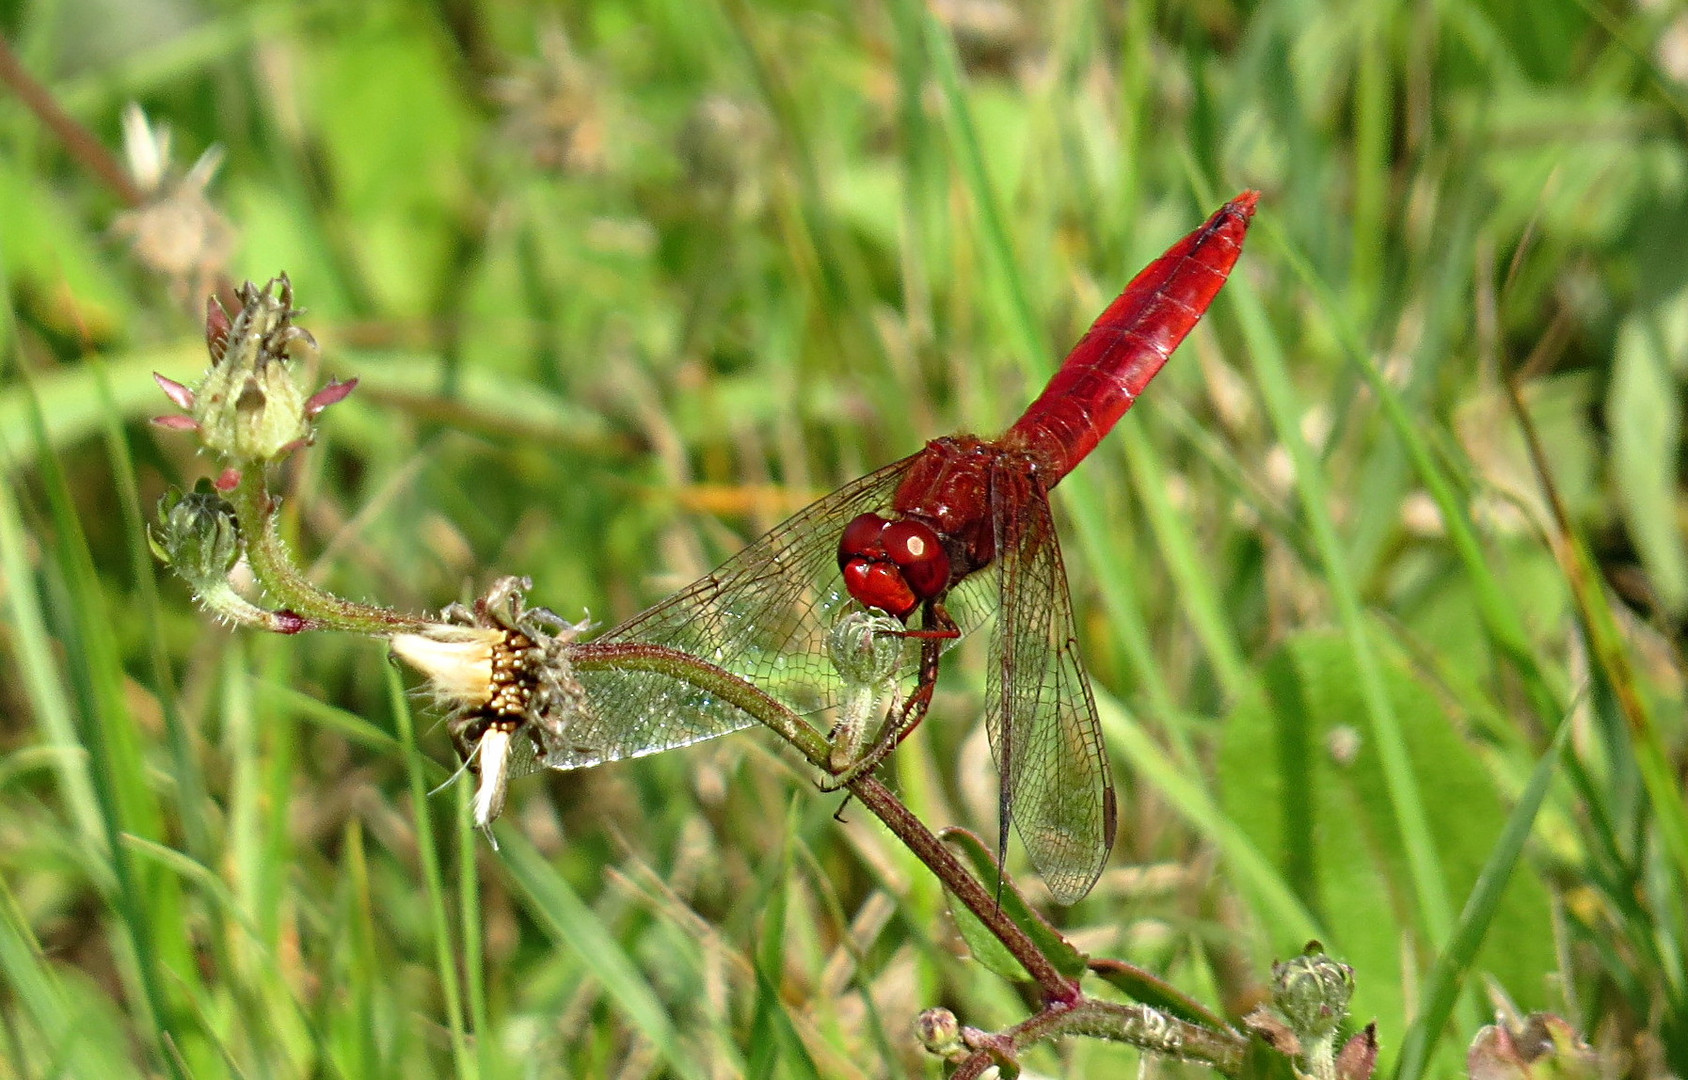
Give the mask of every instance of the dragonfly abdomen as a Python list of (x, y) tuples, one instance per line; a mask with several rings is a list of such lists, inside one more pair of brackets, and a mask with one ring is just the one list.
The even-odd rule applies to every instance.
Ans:
[(1226, 280), (1239, 255), (1259, 194), (1250, 190), (1238, 196), (1133, 278), (1073, 349), (1046, 388), (1002, 438), (1002, 444), (1031, 452), (1050, 472), (1050, 487), (1085, 458), (1115, 425), (1202, 316)]

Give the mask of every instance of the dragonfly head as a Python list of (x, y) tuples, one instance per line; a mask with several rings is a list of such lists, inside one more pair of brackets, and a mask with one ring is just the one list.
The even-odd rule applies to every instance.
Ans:
[(940, 595), (950, 585), (950, 559), (934, 529), (919, 521), (910, 519), (892, 521), (871, 512), (858, 515), (845, 527), (839, 544), (838, 561), (849, 594), (866, 607), (879, 609), (905, 620), (924, 602)]

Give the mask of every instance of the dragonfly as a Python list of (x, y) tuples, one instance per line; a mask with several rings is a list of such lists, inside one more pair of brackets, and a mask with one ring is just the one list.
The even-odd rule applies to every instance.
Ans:
[[(1107, 435), (1206, 311), (1237, 262), (1259, 195), (1246, 190), (1136, 275), (1076, 345), (1038, 398), (999, 439), (950, 435), (844, 486), (796, 513), (708, 575), (588, 643), (640, 643), (676, 649), (747, 680), (798, 714), (836, 717), (854, 689), (837, 654), (840, 628), (864, 627), (868, 645), (892, 643), (881, 733), (871, 749), (835, 755), (837, 784), (875, 766), (927, 714), (944, 650), (994, 616), (986, 678), (986, 727), (1000, 779), (998, 849), (1005, 852), (1011, 823), (1056, 901), (1072, 904), (1089, 892), (1108, 861), (1117, 827), (1117, 806), (1095, 702), (1081, 659), (1048, 493)], [(574, 769), (671, 750), (747, 728), (755, 718), (704, 689), (659, 672), (613, 669), (577, 672), (578, 691), (561, 738), (534, 737), (509, 764), (508, 776), (539, 768)], [(834, 738), (857, 748), (860, 736), (838, 729)]]

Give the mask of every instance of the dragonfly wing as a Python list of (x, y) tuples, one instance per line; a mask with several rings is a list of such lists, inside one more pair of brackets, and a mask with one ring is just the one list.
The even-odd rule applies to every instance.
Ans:
[[(910, 456), (844, 486), (786, 520), (711, 573), (653, 607), (601, 635), (596, 642), (633, 642), (664, 646), (694, 656), (749, 681), (801, 715), (824, 710), (837, 704), (840, 683), (826, 652), (826, 633), (840, 614), (856, 605), (845, 589), (837, 564), (837, 548), (845, 524), (862, 511), (886, 511), (897, 484), (918, 455)], [(590, 707), (570, 723), (566, 748), (553, 751), (544, 762), (552, 768), (577, 768), (677, 748), (745, 728), (757, 722), (748, 713), (685, 681), (650, 672), (619, 669), (577, 673)], [(903, 666), (911, 679), (916, 670), (918, 649), (910, 647)]]
[(1064, 568), (1046, 495), (1033, 478), (1017, 475), (992, 482), (1001, 606), (991, 645), (987, 689), (987, 726), (1003, 783), (1000, 810), (1004, 843), (1010, 820), (1054, 897), (1065, 905), (1085, 896), (1099, 876), (1111, 850), (1116, 826), (1116, 802), (1094, 699), (1080, 661)]

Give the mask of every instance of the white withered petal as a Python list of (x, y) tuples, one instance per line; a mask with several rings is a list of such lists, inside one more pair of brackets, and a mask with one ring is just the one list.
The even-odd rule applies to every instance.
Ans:
[(441, 706), (453, 710), (479, 710), (490, 702), (493, 692), (493, 653), (506, 637), (502, 630), (441, 624), (435, 624), (426, 632), (395, 635), (390, 641), (393, 653), (428, 678), (430, 689)]

